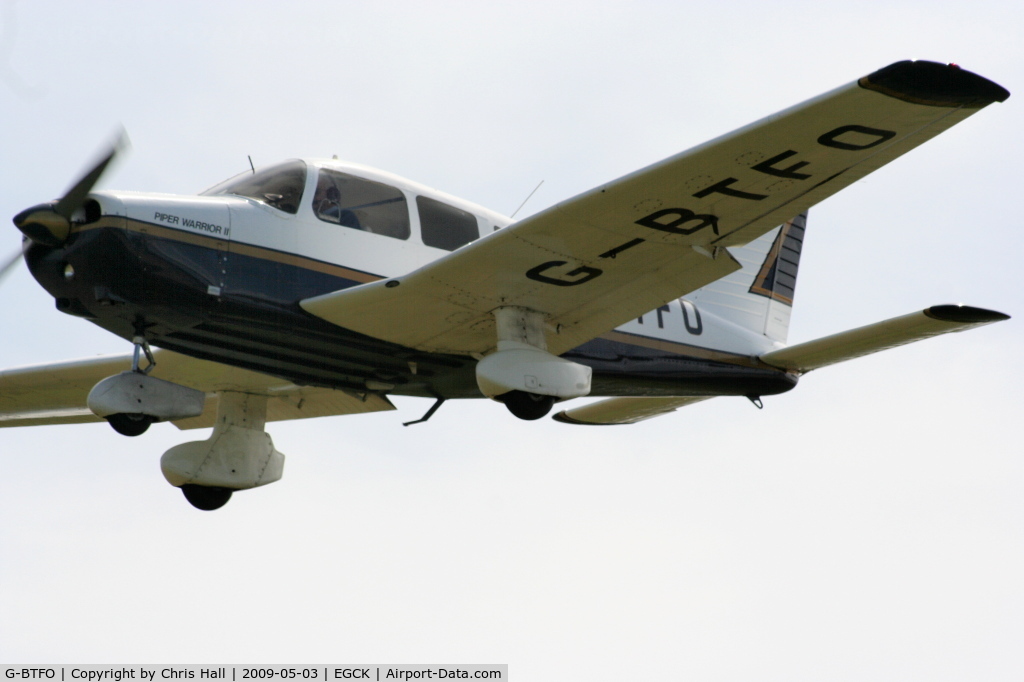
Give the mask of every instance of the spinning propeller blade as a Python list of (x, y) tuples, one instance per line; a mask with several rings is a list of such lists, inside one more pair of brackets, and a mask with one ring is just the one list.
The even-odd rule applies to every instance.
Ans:
[(23, 256), (29, 242), (28, 241), (24, 241), (21, 249), (15, 252), (0, 264), (0, 282), (1, 284), (6, 277), (19, 263)]
[(130, 143), (123, 127), (109, 148), (93, 166), (58, 200), (37, 205), (23, 211), (14, 217), (13, 222), (30, 240), (50, 246), (58, 246), (64, 243), (70, 231), (72, 215), (83, 206), (88, 195), (110, 164)]

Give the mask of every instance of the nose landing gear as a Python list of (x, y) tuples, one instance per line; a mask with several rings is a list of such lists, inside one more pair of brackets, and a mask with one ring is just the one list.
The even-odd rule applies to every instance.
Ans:
[[(202, 415), (206, 395), (200, 391), (149, 376), (156, 363), (148, 344), (142, 336), (134, 338), (135, 350), (131, 369), (101, 381), (94, 386), (87, 399), (87, 405), (94, 414), (107, 420), (115, 431), (126, 436), (138, 436), (145, 432), (152, 423), (160, 421), (170, 421)], [(143, 352), (149, 362), (145, 368), (140, 368), (140, 357)]]

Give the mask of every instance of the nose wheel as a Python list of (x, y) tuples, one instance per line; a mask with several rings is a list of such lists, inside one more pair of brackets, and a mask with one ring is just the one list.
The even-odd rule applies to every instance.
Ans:
[(190, 504), (199, 510), (210, 511), (218, 509), (222, 507), (230, 500), (233, 491), (227, 488), (204, 486), (192, 484), (181, 485), (182, 492)]
[(138, 414), (119, 413), (110, 415), (106, 418), (111, 427), (118, 433), (125, 436), (134, 437), (143, 434), (154, 420), (150, 415)]

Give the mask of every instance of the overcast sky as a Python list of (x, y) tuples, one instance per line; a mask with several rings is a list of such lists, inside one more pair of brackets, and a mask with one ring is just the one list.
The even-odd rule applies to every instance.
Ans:
[[(1008, 312), (1014, 320), (917, 344), (811, 374), (790, 394), (766, 398), (763, 412), (741, 398), (711, 400), (635, 426), (594, 428), (517, 420), (489, 401), (448, 402), (429, 423), (404, 429), (430, 402), (398, 398), (398, 412), (273, 424), (268, 431), (287, 459), (283, 481), (238, 495), (220, 512), (199, 513), (162, 479), (157, 460), (170, 446), (206, 435), (159, 424), (136, 440), (118, 436), (106, 424), (0, 430), (0, 662), (64, 663), (507, 663), (515, 680), (693, 679), (698, 680), (1019, 680), (1024, 672), (1024, 461), (1020, 436), (1023, 332), (1021, 188), (1024, 10), (1008, 2), (477, 3), (63, 2), (3, 2), (0, 50), (2, 217), (63, 193), (120, 123), (128, 129), (134, 149), (102, 183), (105, 188), (194, 193), (249, 167), (292, 157), (340, 155), (509, 213), (544, 179), (522, 216), (902, 59), (955, 61), (1016, 93), (811, 210), (790, 336), (795, 343), (938, 304), (961, 302)], [(57, 310), (23, 267), (0, 287), (0, 367), (131, 350), (128, 343)], [(9, 225), (0, 254), (16, 249), (21, 235)]]

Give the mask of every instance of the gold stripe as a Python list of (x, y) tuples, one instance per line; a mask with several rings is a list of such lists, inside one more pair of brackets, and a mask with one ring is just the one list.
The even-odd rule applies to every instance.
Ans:
[(377, 281), (384, 278), (379, 276), (302, 256), (226, 239), (216, 238), (136, 220), (117, 217), (106, 217), (95, 223), (78, 227), (73, 231), (82, 232), (87, 230), (113, 227), (126, 229), (130, 231), (179, 242), (283, 264), (323, 273), (362, 283)]
[(783, 245), (793, 225), (795, 217), (784, 224), (777, 235), (764, 261), (749, 290), (750, 292), (764, 296), (774, 300), (778, 300), (791, 306), (793, 305), (793, 299), (765, 287), (766, 282), (773, 266), (776, 268), (776, 279), (778, 275), (778, 268), (777, 263), (780, 257)]

